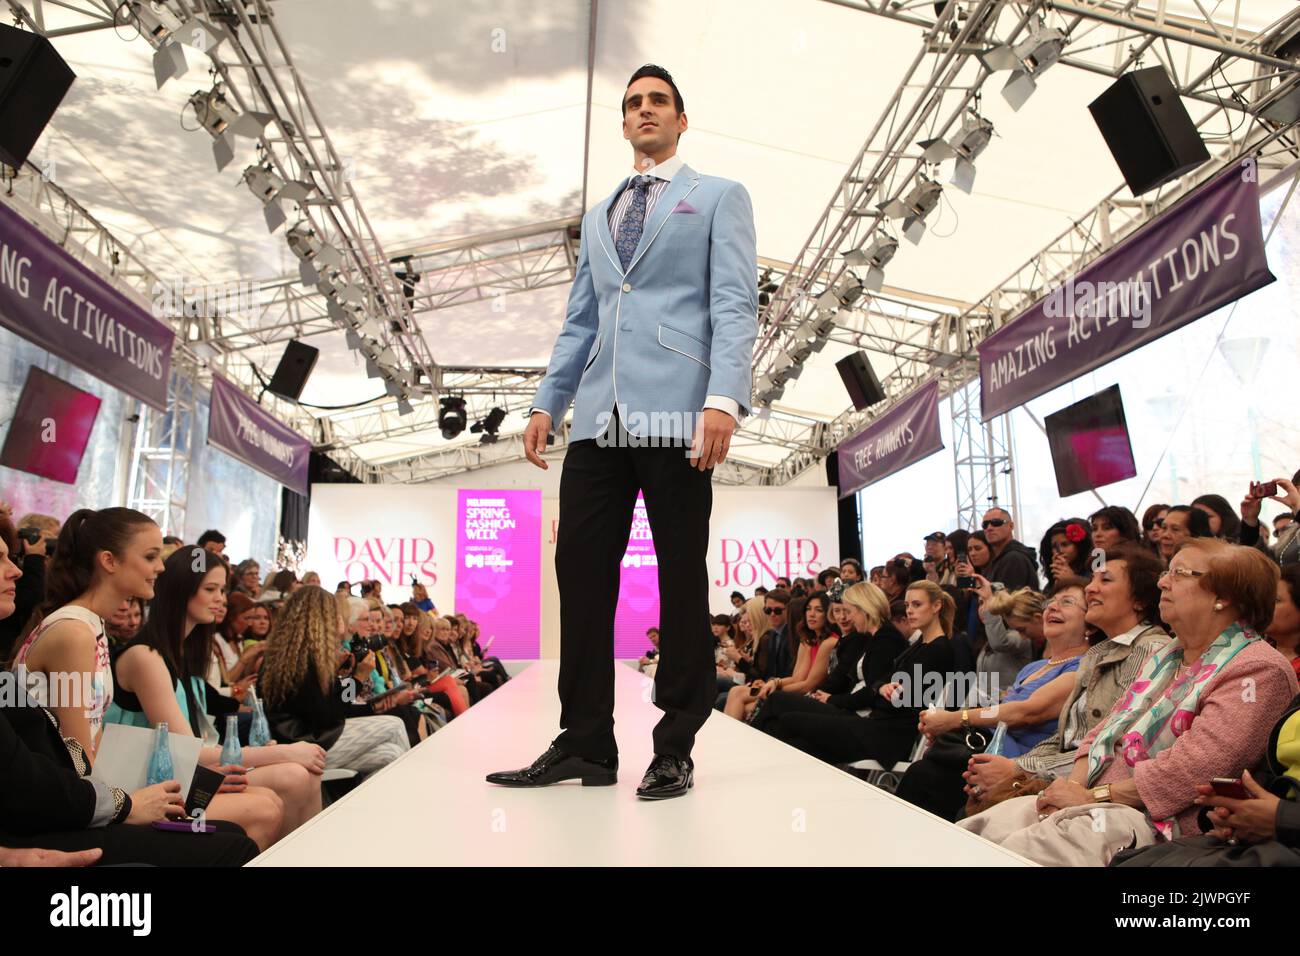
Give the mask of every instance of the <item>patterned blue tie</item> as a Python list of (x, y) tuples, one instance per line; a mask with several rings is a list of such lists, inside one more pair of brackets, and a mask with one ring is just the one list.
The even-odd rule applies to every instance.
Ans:
[(616, 239), (616, 247), (623, 269), (626, 271), (638, 245), (643, 231), (649, 186), (654, 182), (654, 177), (646, 175), (639, 175), (632, 178), (631, 183), (634, 187), (633, 196), (619, 228), (619, 233)]

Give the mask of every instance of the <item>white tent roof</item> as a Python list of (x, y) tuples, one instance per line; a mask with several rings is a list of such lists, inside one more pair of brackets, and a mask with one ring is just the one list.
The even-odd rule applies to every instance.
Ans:
[[(920, 29), (838, 4), (811, 0), (603, 0), (436, 2), (432, 0), (274, 0), (275, 20), (338, 153), (352, 164), (352, 183), (386, 252), (578, 215), (605, 197), (630, 167), (630, 147), (621, 137), (619, 105), (628, 76), (643, 62), (657, 62), (672, 72), (685, 98), (689, 123), (679, 153), (697, 171), (741, 180), (753, 196), (760, 257), (789, 263), (796, 257), (922, 42)], [(57, 37), (55, 45), (79, 76), (31, 158), (53, 162), (55, 180), (162, 275), (195, 282), (257, 281), (293, 273), (297, 266), (280, 233), (268, 235), (259, 205), (240, 183), (241, 169), (254, 158), (250, 141), (240, 140), (234, 163), (216, 173), (209, 136), (181, 129), (188, 95), (209, 85), (199, 58), (191, 54), (190, 73), (156, 91), (147, 44), (126, 27)], [(1059, 66), (1042, 79), (1039, 93), (1017, 114), (989, 87), (982, 109), (997, 127), (970, 197), (949, 188), (921, 246), (904, 244), (889, 270), (889, 285), (962, 303), (976, 301), (1114, 188), (1122, 178), (1086, 108), (1111, 78)], [(510, 295), (498, 309), (485, 302), (424, 313), (419, 321), (438, 364), (544, 366), (564, 315), (567, 286)], [(320, 406), (368, 400), (379, 391), (337, 333), (312, 338), (323, 354), (301, 400)], [(779, 407), (830, 420), (849, 405), (832, 363), (850, 349), (832, 342), (789, 389)], [(1289, 0), (1204, 3), (1169, 0), (1168, 12), (1196, 16), (1199, 7), (1239, 11), (1241, 29), (1259, 29), (1295, 8)], [(446, 445), (433, 430), (355, 448), (371, 462)], [(758, 464), (778, 461), (786, 449), (738, 443), (734, 454)], [(591, 66), (590, 144), (585, 148), (590, 17), (598, 9)], [(45, 6), (46, 28), (77, 21), (68, 12)], [(279, 357), (278, 344), (257, 359), (268, 370)], [(1085, 45), (1115, 35), (1100, 27)]]

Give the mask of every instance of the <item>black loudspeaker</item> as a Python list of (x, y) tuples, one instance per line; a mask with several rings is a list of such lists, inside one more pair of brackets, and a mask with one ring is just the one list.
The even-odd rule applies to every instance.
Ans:
[(885, 395), (864, 351), (859, 350), (837, 361), (836, 366), (852, 401), (856, 410), (862, 410), (884, 399)]
[(319, 349), (292, 339), (287, 345), (267, 389), (272, 393), (292, 401), (297, 401), (319, 356)]
[(1139, 196), (1175, 179), (1210, 159), (1208, 151), (1164, 68), (1158, 66), (1125, 73), (1105, 92), (1088, 107), (1134, 196)]
[(0, 162), (16, 168), (21, 167), (74, 80), (75, 75), (45, 37), (0, 23)]

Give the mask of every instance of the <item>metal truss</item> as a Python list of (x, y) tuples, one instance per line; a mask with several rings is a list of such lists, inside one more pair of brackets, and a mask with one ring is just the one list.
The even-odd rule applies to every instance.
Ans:
[(197, 381), (194, 369), (183, 359), (172, 363), (168, 384), (167, 410), (162, 412), (139, 402), (128, 482), (127, 506), (148, 515), (156, 521), (164, 535), (184, 536), (189, 480), (194, 440)]
[(971, 529), (979, 527), (984, 512), (995, 506), (1004, 507), (1018, 523), (1018, 484), (1015, 473), (1010, 416), (1001, 416), (987, 423), (980, 421), (980, 390), (977, 381), (972, 381), (951, 393), (955, 472), (958, 510), (958, 527)]

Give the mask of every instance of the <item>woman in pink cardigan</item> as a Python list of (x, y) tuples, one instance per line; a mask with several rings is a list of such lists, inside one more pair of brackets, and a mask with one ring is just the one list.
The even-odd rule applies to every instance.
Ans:
[(1206, 537), (1184, 542), (1160, 581), (1162, 617), (1178, 639), (1153, 656), (1107, 717), (1083, 739), (1070, 777), (1056, 780), (1042, 794), (1010, 800), (962, 822), (962, 826), (1035, 861), (1050, 865), (1106, 865), (1119, 849), (1197, 833), (1197, 787), (1216, 777), (1238, 777), (1262, 758), (1274, 723), (1297, 692), (1296, 676), (1288, 661), (1259, 637), (1272, 618), (1278, 577), (1277, 567), (1259, 551)]

